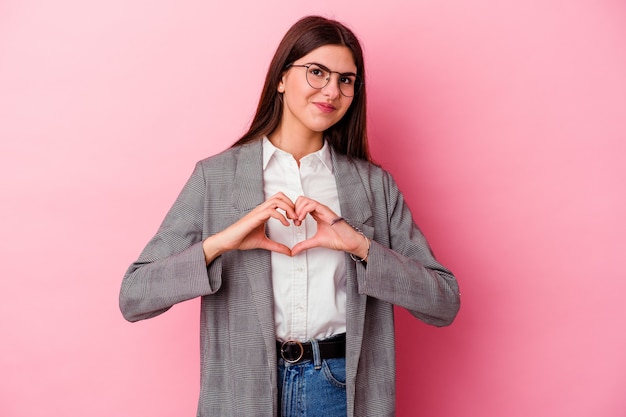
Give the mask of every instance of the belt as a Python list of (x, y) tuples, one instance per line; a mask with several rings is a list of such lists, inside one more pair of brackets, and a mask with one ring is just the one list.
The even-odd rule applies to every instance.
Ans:
[[(302, 342), (290, 340), (284, 342), (276, 341), (277, 352), (277, 356), (292, 364), (314, 359), (313, 354), (313, 348), (311, 342)], [(326, 339), (317, 341), (319, 348), (321, 359), (341, 358), (345, 357), (345, 333)]]

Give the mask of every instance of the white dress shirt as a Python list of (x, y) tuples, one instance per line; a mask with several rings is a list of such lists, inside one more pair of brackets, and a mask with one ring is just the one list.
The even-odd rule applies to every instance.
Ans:
[[(271, 260), (276, 332), (277, 339), (282, 341), (289, 340), (307, 341), (312, 338), (321, 339), (346, 331), (346, 297), (345, 256), (344, 252), (323, 248), (314, 248), (292, 257), (275, 252), (271, 252)], [(263, 138), (263, 166), (264, 192), (266, 199), (281, 191), (294, 202), (301, 195), (311, 198), (327, 206), (341, 216), (337, 188), (332, 165), (332, 160), (327, 143), (318, 151), (301, 158), (299, 167), (292, 155), (275, 147), (268, 139)], [(316, 233), (317, 224), (309, 214), (299, 228), (295, 226), (291, 220), (289, 228), (271, 217), (267, 223), (267, 233), (270, 238), (291, 248), (297, 243), (311, 237)]]

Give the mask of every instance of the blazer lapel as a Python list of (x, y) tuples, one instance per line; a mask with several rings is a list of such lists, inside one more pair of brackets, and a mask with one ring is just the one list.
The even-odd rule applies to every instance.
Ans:
[[(271, 261), (270, 252), (261, 249), (247, 251), (243, 268), (249, 280), (254, 302), (267, 350), (269, 363), (276, 363), (276, 345), (273, 300), (273, 291), (271, 279)], [(232, 197), (232, 203), (240, 213), (241, 218), (265, 200), (264, 191), (262, 161), (262, 140), (254, 142), (241, 146), (237, 160)]]
[(262, 157), (262, 141), (259, 140), (240, 147), (235, 169), (235, 178), (233, 187), (232, 198), (233, 205), (243, 214), (245, 214), (265, 200), (264, 195), (263, 182)]

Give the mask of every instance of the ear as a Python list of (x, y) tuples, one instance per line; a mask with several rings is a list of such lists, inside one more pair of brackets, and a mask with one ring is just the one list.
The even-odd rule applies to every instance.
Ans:
[(277, 90), (280, 94), (284, 93), (285, 89), (286, 79), (287, 75), (287, 71), (283, 71), (279, 82), (277, 86)]

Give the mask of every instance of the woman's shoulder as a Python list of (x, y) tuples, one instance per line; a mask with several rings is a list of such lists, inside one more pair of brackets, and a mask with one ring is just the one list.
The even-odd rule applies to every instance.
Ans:
[(234, 167), (237, 162), (242, 155), (250, 157), (257, 153), (260, 155), (261, 151), (261, 146), (260, 141), (256, 141), (241, 145), (236, 145), (221, 151), (216, 154), (206, 157), (197, 162), (205, 169), (225, 169), (230, 167)]
[(377, 178), (382, 179), (386, 179), (390, 177), (390, 173), (384, 168), (380, 165), (373, 161), (348, 157), (348, 156), (336, 154), (336, 159), (337, 163), (342, 164), (346, 164), (353, 167), (359, 174), (360, 176), (364, 176), (373, 179)]

